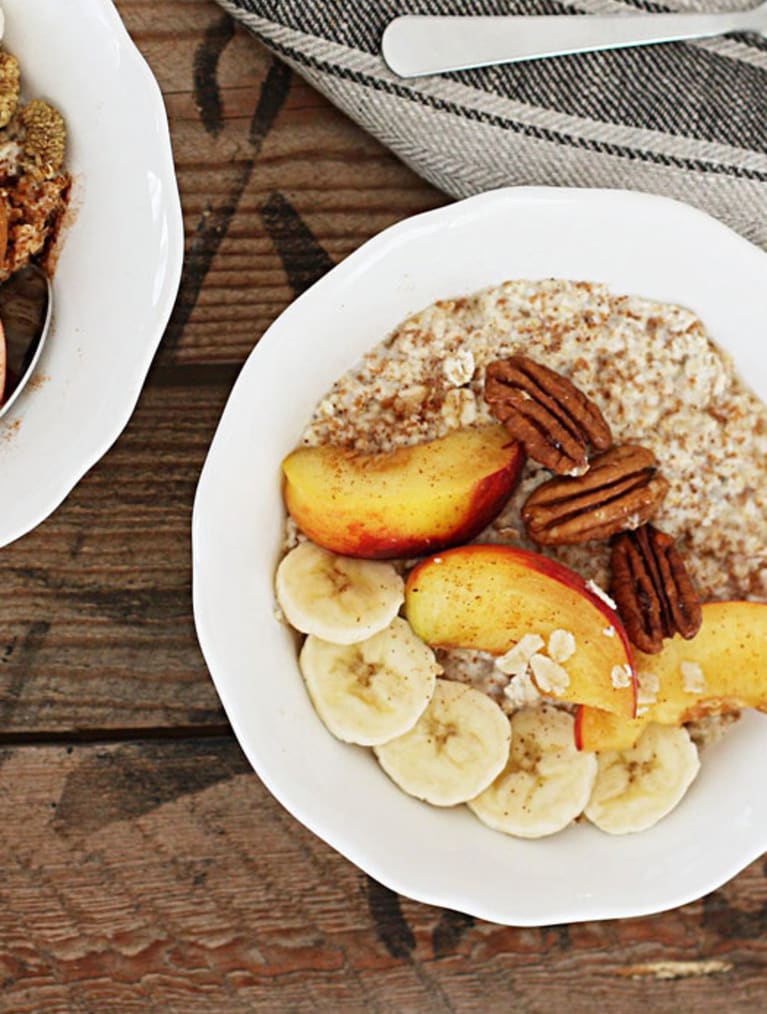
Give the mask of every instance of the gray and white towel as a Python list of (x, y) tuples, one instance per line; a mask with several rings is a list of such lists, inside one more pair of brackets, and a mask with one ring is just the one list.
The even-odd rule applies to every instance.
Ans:
[(398, 14), (607, 13), (631, 10), (734, 9), (750, 6), (750, 0), (670, 0), (665, 5), (643, 0), (405, 0), (217, 0), (280, 57), (421, 175), (452, 196), (462, 197), (503, 185), (540, 185), (629, 188), (682, 199), (720, 218), (747, 238), (767, 248), (767, 38), (737, 36), (528, 62), (406, 81), (390, 73), (378, 53), (384, 26)]

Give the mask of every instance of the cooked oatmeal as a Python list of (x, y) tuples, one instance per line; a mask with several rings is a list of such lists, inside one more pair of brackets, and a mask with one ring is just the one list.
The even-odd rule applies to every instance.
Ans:
[[(690, 310), (633, 296), (614, 296), (602, 284), (547, 280), (510, 281), (463, 298), (440, 301), (408, 319), (336, 383), (317, 407), (302, 439), (307, 446), (334, 442), (368, 452), (437, 438), (456, 428), (492, 420), (482, 396), (484, 369), (490, 361), (525, 351), (568, 377), (601, 407), (617, 442), (640, 443), (654, 451), (671, 488), (654, 522), (679, 539), (687, 564), (704, 600), (739, 598), (767, 599), (767, 409), (739, 380), (727, 355), (710, 341), (703, 324)], [(478, 540), (509, 543), (547, 553), (606, 588), (608, 580), (608, 549), (605, 543), (542, 549), (528, 542), (518, 518), (522, 502), (549, 473), (530, 461), (508, 506)]]
[[(612, 294), (602, 285), (550, 280), (511, 281), (464, 298), (439, 302), (404, 322), (336, 383), (316, 409), (299, 447), (284, 460), (287, 549), (276, 573), (276, 594), (288, 622), (307, 635), (298, 662), (317, 713), (336, 738), (372, 748), (382, 769), (404, 792), (440, 807), (464, 803), (488, 828), (531, 839), (556, 833), (582, 816), (609, 834), (635, 833), (651, 827), (678, 805), (700, 769), (698, 749), (717, 741), (737, 715), (702, 717), (683, 728), (684, 719), (750, 696), (750, 689), (727, 691), (733, 646), (751, 639), (743, 674), (752, 674), (764, 638), (753, 635), (753, 613), (767, 626), (764, 607), (715, 599), (766, 598), (767, 409), (736, 377), (730, 360), (709, 340), (702, 324), (688, 309)], [(452, 467), (463, 481), (479, 441), (491, 439), (501, 457), (485, 463), (485, 475), (508, 479), (488, 511), (481, 496), (465, 504), (480, 526), (500, 508), (522, 466), (521, 440), (532, 460), (526, 465), (509, 503), (476, 540), (487, 544), (433, 554), (408, 573), (417, 560), (370, 561), (369, 556), (425, 552), (441, 537), (439, 505)], [(630, 655), (629, 643), (657, 653), (664, 637), (695, 638), (705, 611), (711, 619), (701, 643), (677, 642), (663, 655)], [(542, 551), (580, 573), (582, 580), (514, 549)], [(364, 492), (369, 483), (386, 494), (386, 511)], [(459, 519), (448, 530), (467, 539), (477, 530)], [(312, 514), (329, 507), (332, 524), (325, 530)], [(385, 453), (446, 437), (444, 441), (393, 455)], [(438, 648), (439, 644), (476, 644), (487, 650)], [(561, 547), (560, 542), (599, 535), (601, 540)], [(363, 616), (374, 635), (361, 640), (357, 631)], [(379, 468), (396, 472), (393, 486), (379, 478)], [(495, 421), (503, 422), (479, 433), (464, 428)], [(423, 521), (428, 539), (402, 519)], [(683, 559), (707, 604), (701, 607)], [(526, 531), (546, 540), (544, 548), (529, 541)], [(444, 448), (470, 448), (454, 459)], [(536, 528), (532, 503), (543, 513)]]

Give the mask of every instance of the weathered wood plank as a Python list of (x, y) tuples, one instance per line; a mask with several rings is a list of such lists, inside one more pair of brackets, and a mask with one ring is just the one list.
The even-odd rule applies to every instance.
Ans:
[(419, 178), (296, 77), (277, 69), (267, 51), (240, 27), (234, 28), (216, 5), (198, 0), (158, 3), (147, 0), (123, 0), (118, 5), (128, 27), (156, 73), (166, 97), (185, 216), (188, 257), (180, 301), (162, 355), (182, 361), (241, 361), (261, 334), (296, 293), (290, 282), (290, 268), (276, 249), (264, 221), (264, 207), (275, 192), (284, 195), (291, 214), (304, 222), (333, 263), (339, 261), (372, 235), (407, 215), (445, 203), (447, 199)]
[[(502, 928), (398, 898), (366, 877), (294, 822), (253, 777), (232, 739), (224, 736), (92, 745), (7, 747), (0, 751), (0, 1009), (12, 1011), (387, 1011), (391, 1010), (578, 1011), (762, 1011), (767, 989), (767, 869), (761, 861), (705, 900), (654, 918), (533, 930)], [(195, 641), (191, 617), (189, 523), (195, 481), (237, 367), (268, 324), (310, 278), (392, 221), (446, 201), (297, 79), (282, 71), (254, 41), (205, 0), (117, 0), (120, 11), (160, 80), (168, 104), (185, 214), (189, 254), (184, 287), (160, 360), (127, 433), (47, 524), (0, 555), (0, 726), (7, 736), (178, 734), (185, 728), (223, 729), (223, 717)]]
[(731, 885), (675, 912), (651, 918), (543, 929), (504, 928), (398, 898), (366, 877), (290, 818), (262, 787), (231, 739), (77, 747), (27, 747), (4, 751), (0, 773), (0, 860), (4, 873), (0, 894), (0, 967), (4, 1009), (19, 1011), (46, 1009), (271, 1010), (593, 1011), (595, 1003), (608, 1014), (639, 1010), (763, 1011), (764, 968), (767, 957), (767, 880), (762, 863), (756, 863)]
[[(0, 555), (2, 629), (0, 639), (0, 727), (4, 733), (63, 732), (69, 730), (218, 725), (224, 720), (196, 644), (191, 616), (189, 523), (195, 483), (236, 369), (266, 326), (301, 288), (381, 227), (409, 212), (444, 200), (297, 79), (280, 69), (253, 39), (227, 19), (216, 5), (198, 0), (159, 3), (125, 0), (119, 9), (156, 72), (167, 97), (184, 202), (190, 255), (180, 303), (158, 360), (167, 367), (152, 374), (128, 432), (46, 525)], [(215, 74), (200, 84), (200, 52), (212, 49), (221, 49)], [(252, 114), (258, 106), (263, 143), (250, 140)], [(210, 87), (220, 94), (220, 124), (210, 109)]]
[(207, 368), (205, 384), (198, 368), (156, 372), (129, 427), (117, 445), (74, 491), (65, 504), (47, 523), (0, 554), (0, 733), (220, 724), (224, 719), (196, 642), (191, 612), (191, 508), (197, 479), (235, 370)]

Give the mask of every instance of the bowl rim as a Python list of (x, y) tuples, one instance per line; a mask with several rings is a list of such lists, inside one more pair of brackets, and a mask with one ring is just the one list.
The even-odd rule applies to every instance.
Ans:
[[(162, 340), (174, 306), (182, 276), (185, 243), (183, 213), (176, 174), (168, 117), (160, 86), (147, 61), (131, 37), (115, 5), (109, 0), (88, 0), (89, 5), (97, 7), (99, 16), (112, 33), (121, 64), (140, 76), (144, 87), (143, 101), (147, 103), (147, 117), (154, 143), (152, 171), (158, 175), (163, 193), (162, 214), (167, 233), (167, 251), (162, 291), (154, 309), (153, 339), (145, 343), (135, 357), (135, 369), (123, 388), (124, 396), (112, 415), (110, 423), (99, 428), (100, 439), (95, 439), (87, 454), (72, 460), (67, 470), (47, 486), (46, 492), (15, 525), (0, 525), (0, 548), (7, 546), (34, 530), (56, 511), (85, 476), (101, 459), (118, 439), (130, 421), (144, 387), (150, 367)], [(78, 208), (87, 197), (87, 184), (76, 174), (73, 181), (72, 224), (65, 224), (62, 245), (66, 245), (68, 233), (77, 228)], [(54, 322), (58, 295), (55, 271), (51, 280), (54, 297)], [(23, 420), (23, 408), (18, 417)]]
[[(765, 852), (767, 841), (755, 840), (696, 886), (682, 887), (672, 882), (663, 901), (651, 898), (633, 905), (630, 910), (603, 897), (594, 897), (574, 911), (572, 903), (548, 905), (540, 916), (519, 916), (462, 894), (460, 884), (453, 887), (449, 896), (443, 892), (419, 888), (406, 874), (381, 865), (345, 839), (343, 832), (306, 811), (293, 796), (290, 788), (260, 755), (258, 745), (250, 739), (229, 687), (217, 675), (219, 655), (216, 633), (205, 609), (201, 591), (204, 580), (203, 548), (209, 483), (214, 483), (218, 457), (226, 440), (229, 423), (237, 409), (237, 403), (261, 361), (278, 339), (277, 332), (287, 329), (308, 303), (331, 292), (339, 280), (348, 280), (406, 234), (423, 226), (448, 226), (458, 218), (499, 202), (583, 203), (600, 205), (614, 200), (633, 206), (638, 212), (650, 205), (671, 211), (679, 218), (702, 225), (739, 247), (744, 257), (759, 258), (767, 281), (767, 254), (712, 216), (682, 202), (657, 195), (607, 188), (530, 187), (501, 187), (409, 217), (373, 236), (291, 303), (270, 326), (249, 355), (233, 387), (210, 446), (195, 493), (192, 518), (193, 594), (194, 621), (200, 648), (225, 711), (242, 750), (266, 788), (293, 817), (358, 868), (392, 890), (420, 903), (455, 909), (497, 924), (528, 927), (604, 919), (640, 917), (670, 910), (693, 901), (725, 883)], [(749, 715), (746, 725), (758, 716)]]

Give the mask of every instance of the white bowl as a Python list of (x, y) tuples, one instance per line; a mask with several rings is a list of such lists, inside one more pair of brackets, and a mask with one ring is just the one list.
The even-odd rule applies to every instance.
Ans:
[(690, 901), (728, 880), (767, 848), (767, 799), (759, 779), (767, 761), (767, 718), (752, 714), (705, 756), (701, 774), (680, 807), (654, 829), (634, 836), (611, 837), (586, 824), (537, 842), (514, 839), (484, 828), (465, 808), (441, 811), (406, 796), (385, 777), (369, 751), (341, 744), (329, 734), (314, 713), (297, 668), (294, 639), (274, 618), (272, 582), (278, 555), (283, 514), (279, 461), (294, 445), (316, 401), (346, 368), (409, 314), (439, 298), (470, 292), (509, 278), (561, 277), (606, 282), (615, 293), (632, 293), (689, 306), (699, 314), (756, 390), (767, 398), (767, 361), (763, 349), (767, 256), (716, 221), (680, 203), (632, 192), (511, 188), (486, 194), (404, 221), (371, 240), (292, 304), (271, 327), (247, 361), (226, 407), (199, 483), (193, 516), (194, 608), (199, 639), (213, 679), (242, 748), (271, 793), (301, 822), (377, 880), (410, 897), (502, 923), (528, 925), (648, 914)]
[(55, 303), (53, 328), (37, 368), (36, 382), (26, 388), (0, 424), (0, 473), (6, 493), (0, 513), (0, 546), (8, 544), (43, 521), (117, 438), (130, 417), (173, 306), (183, 261), (183, 224), (164, 105), (156, 81), (127, 34), (110, 0), (1, 0), (5, 15), (4, 45), (21, 60), (23, 95), (48, 98), (64, 112), (69, 134), (68, 167), (74, 175), (72, 224), (66, 229), (54, 281)]

